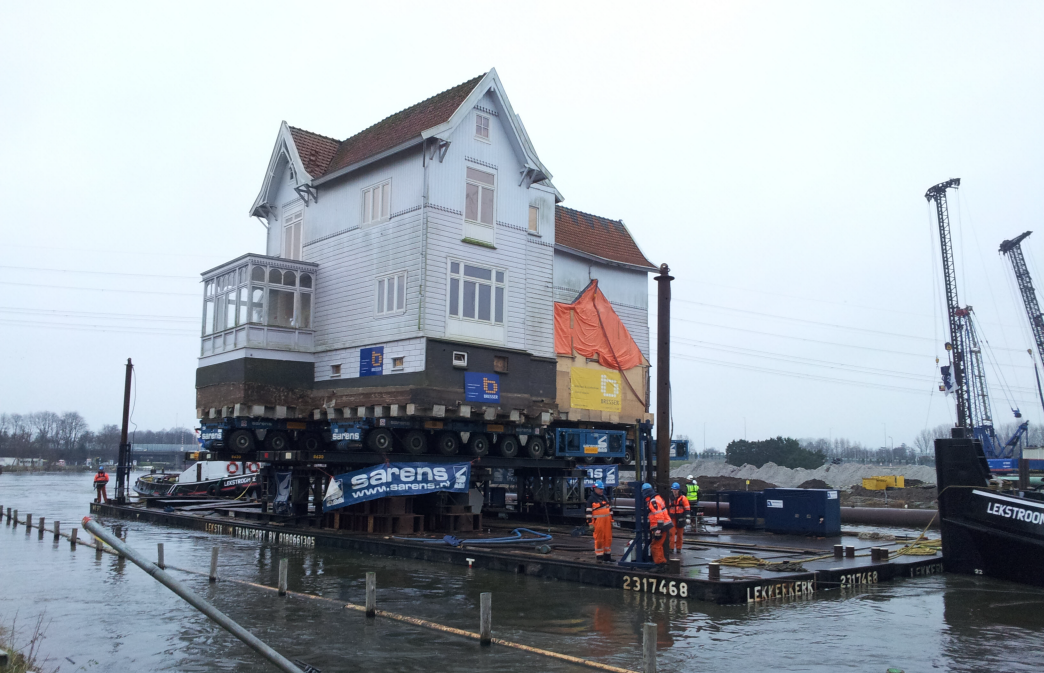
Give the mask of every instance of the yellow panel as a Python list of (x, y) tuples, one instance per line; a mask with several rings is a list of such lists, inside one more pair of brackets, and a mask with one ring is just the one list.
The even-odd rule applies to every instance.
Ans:
[(619, 372), (596, 369), (575, 368), (570, 371), (570, 379), (571, 397), (570, 406), (574, 408), (620, 412), (622, 408), (623, 386), (622, 378)]

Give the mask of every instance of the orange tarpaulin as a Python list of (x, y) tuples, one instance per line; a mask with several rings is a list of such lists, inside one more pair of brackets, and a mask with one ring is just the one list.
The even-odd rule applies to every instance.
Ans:
[(640, 350), (607, 299), (597, 286), (597, 280), (593, 280), (573, 304), (554, 303), (554, 333), (556, 354), (571, 355), (575, 352), (587, 358), (598, 357), (599, 363), (608, 368), (627, 370), (642, 363), (643, 357)]

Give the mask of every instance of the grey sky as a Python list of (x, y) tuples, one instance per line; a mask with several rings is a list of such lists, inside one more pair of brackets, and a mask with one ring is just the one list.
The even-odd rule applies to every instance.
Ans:
[[(341, 139), (413, 103), (495, 67), (568, 206), (625, 221), (651, 260), (670, 263), (675, 275), (673, 391), (675, 430), (720, 447), (736, 437), (774, 435), (847, 437), (872, 445), (908, 443), (921, 428), (949, 421), (954, 406), (935, 392), (935, 359), (945, 338), (942, 304), (933, 303), (933, 287), (941, 282), (924, 191), (934, 183), (960, 176), (964, 185), (951, 202), (961, 300), (974, 306), (1005, 380), (1030, 421), (1044, 419), (1034, 395), (1028, 331), (997, 244), (1027, 229), (1042, 229), (1023, 245), (1035, 273), (1044, 254), (1044, 86), (1044, 6), (1039, 3), (687, 3), (683, 4), (531, 3), (303, 4), (4, 3), (0, 8), (0, 116), (6, 129), (0, 174), (3, 204), (0, 321), (0, 411), (80, 410), (92, 425), (118, 421), (124, 359), (134, 357), (139, 377), (134, 418), (140, 428), (192, 423), (200, 302), (199, 272), (248, 251), (264, 252), (263, 227), (245, 215), (259, 188), (280, 120)], [(996, 421), (1012, 419), (1000, 375), (990, 380)]]

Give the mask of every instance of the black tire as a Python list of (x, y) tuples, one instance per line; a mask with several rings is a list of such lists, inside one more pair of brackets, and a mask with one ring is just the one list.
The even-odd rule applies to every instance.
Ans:
[(477, 456), (484, 456), (489, 453), (490, 445), (489, 437), (483, 433), (471, 433), (468, 440), (467, 447), (470, 454)]
[(228, 442), (228, 448), (232, 451), (238, 453), (243, 453), (253, 451), (255, 447), (255, 438), (253, 432), (249, 430), (241, 429), (231, 433)]
[(421, 455), (427, 452), (428, 439), (427, 434), (419, 430), (412, 430), (407, 432), (403, 440), (403, 444), (406, 451), (412, 455)]
[(390, 430), (386, 428), (377, 428), (368, 433), (366, 439), (367, 445), (372, 451), (383, 454), (391, 452), (394, 445), (394, 438)]
[(525, 445), (526, 456), (533, 459), (539, 459), (544, 457), (546, 450), (546, 444), (542, 438), (535, 436), (530, 436)]
[(290, 443), (287, 433), (283, 431), (269, 430), (266, 434), (263, 444), (265, 449), (271, 451), (285, 451), (289, 449)]
[(518, 439), (513, 435), (503, 435), (498, 444), (498, 450), (501, 456), (508, 458), (513, 458), (517, 456), (519, 451), (520, 445)]
[(621, 465), (632, 465), (634, 462), (634, 451), (633, 447), (627, 447), (625, 450), (625, 454), (621, 461)]
[(443, 432), (438, 435), (437, 442), (438, 451), (441, 455), (448, 456), (454, 456), (459, 452), (460, 442), (459, 436), (453, 432)]
[(580, 458), (580, 462), (589, 465), (594, 464), (597, 460), (597, 456), (593, 455), (586, 455)]
[(304, 432), (298, 438), (297, 445), (300, 450), (311, 452), (319, 451), (323, 450), (323, 442), (321, 438), (317, 433), (311, 432)]
[(207, 495), (212, 497), (217, 495), (217, 485), (213, 484), (211, 484), (207, 489)]

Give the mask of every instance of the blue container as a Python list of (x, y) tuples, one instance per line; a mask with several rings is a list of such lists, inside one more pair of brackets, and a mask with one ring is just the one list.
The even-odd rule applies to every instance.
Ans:
[(728, 496), (727, 500), (729, 504), (729, 518), (720, 522), (723, 528), (759, 529), (765, 527), (766, 505), (766, 499), (764, 493), (759, 491), (722, 491), (721, 495)]
[(833, 489), (811, 489), (777, 488), (764, 490), (765, 504), (765, 529), (770, 532), (789, 534), (808, 534), (820, 536), (838, 536), (841, 531), (840, 502), (838, 491)]

